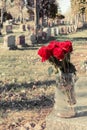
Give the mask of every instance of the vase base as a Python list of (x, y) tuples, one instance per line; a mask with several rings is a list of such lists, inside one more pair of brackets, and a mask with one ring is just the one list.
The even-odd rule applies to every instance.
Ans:
[(77, 113), (75, 112), (66, 112), (62, 113), (57, 113), (57, 116), (61, 118), (71, 118), (76, 117)]

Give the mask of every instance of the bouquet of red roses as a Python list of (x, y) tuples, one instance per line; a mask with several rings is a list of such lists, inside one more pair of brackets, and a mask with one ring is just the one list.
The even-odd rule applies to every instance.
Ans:
[[(67, 97), (66, 100), (69, 105), (74, 105), (76, 102), (74, 94), (73, 83), (74, 85), (75, 80), (76, 72), (75, 74), (76, 70), (75, 67), (70, 61), (70, 55), (73, 50), (72, 43), (71, 41), (61, 41), (63, 42), (56, 41), (52, 41), (46, 46), (42, 46), (38, 51), (38, 55), (42, 58), (41, 61), (43, 62), (47, 60), (53, 65), (54, 65), (54, 66), (56, 69), (57, 76), (56, 77), (56, 85), (57, 85), (59, 90)], [(65, 98), (64, 99), (65, 101)]]
[(52, 64), (53, 64), (57, 71), (56, 71), (57, 73), (59, 69), (64, 73), (70, 72), (71, 74), (73, 70), (74, 73), (75, 72), (75, 68), (70, 62), (70, 55), (73, 50), (72, 43), (71, 41), (61, 41), (63, 42), (56, 41), (52, 41), (46, 46), (42, 46), (38, 51), (38, 55), (42, 58), (41, 61), (43, 62), (47, 60)]

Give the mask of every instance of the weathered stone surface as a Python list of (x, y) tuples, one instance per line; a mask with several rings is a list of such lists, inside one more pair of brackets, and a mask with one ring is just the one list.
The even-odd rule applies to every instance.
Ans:
[(26, 31), (26, 27), (25, 24), (20, 24), (20, 30), (22, 31)]
[(6, 47), (11, 48), (15, 47), (15, 35), (6, 35), (4, 38), (4, 42), (3, 47)]
[(24, 35), (20, 35), (16, 37), (16, 45), (19, 45), (24, 46), (25, 44), (25, 36)]
[(34, 33), (30, 34), (29, 39), (29, 41), (32, 43), (30, 44), (35, 44), (36, 42), (36, 36)]
[(80, 77), (77, 82), (75, 86), (77, 100), (76, 109), (77, 112), (76, 117), (70, 118), (61, 118), (57, 116), (57, 113), (54, 108), (52, 112), (46, 119), (46, 129), (44, 130), (87, 130), (87, 77)]
[(44, 27), (43, 32), (46, 33), (46, 40), (48, 40), (49, 39), (51, 35), (51, 30), (53, 30), (49, 27), (46, 28), (45, 29)]
[(12, 33), (12, 25), (6, 25), (6, 33)]

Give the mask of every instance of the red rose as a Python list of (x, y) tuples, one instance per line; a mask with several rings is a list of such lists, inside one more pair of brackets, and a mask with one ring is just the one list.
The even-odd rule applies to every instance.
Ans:
[(50, 51), (48, 50), (46, 46), (41, 47), (38, 51), (38, 55), (42, 57), (42, 60), (41, 61), (43, 62), (49, 59), (51, 55)]
[(71, 41), (63, 41), (65, 42), (60, 42), (59, 45), (60, 49), (61, 47), (65, 52), (66, 53), (71, 52), (73, 50)]
[(49, 50), (53, 50), (57, 45), (58, 47), (58, 42), (56, 41), (51, 41), (47, 47)]
[(70, 41), (65, 41), (67, 45), (69, 48), (69, 52), (73, 51), (72, 42)]
[(64, 58), (64, 52), (61, 48), (57, 47), (55, 48), (54, 48), (53, 52), (53, 56), (57, 58), (59, 60), (63, 60)]

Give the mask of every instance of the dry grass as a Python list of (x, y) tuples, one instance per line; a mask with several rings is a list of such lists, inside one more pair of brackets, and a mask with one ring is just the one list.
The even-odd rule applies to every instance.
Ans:
[[(14, 50), (16, 51), (0, 49), (0, 94), (0, 113), (1, 119), (0, 117), (1, 122), (1, 126), (0, 130), (4, 130), (4, 127), (6, 130), (15, 129), (15, 125), (13, 129), (12, 123), (16, 122), (23, 125), (24, 124), (29, 121), (29, 117), (31, 119), (33, 115), (25, 117), (27, 114), (30, 115), (30, 113), (36, 114), (37, 116), (35, 116), (34, 117), (31, 121), (35, 121), (38, 115), (40, 117), (39, 121), (44, 119), (48, 112), (48, 108), (47, 110), (45, 109), (53, 106), (53, 102), (52, 103), (51, 99), (53, 100), (54, 86), (55, 82), (53, 76), (49, 77), (48, 72), (47, 74), (47, 69), (49, 65), (49, 63), (48, 62), (44, 63), (41, 63), (40, 59), (37, 54), (37, 50), (38, 48), (34, 47), (32, 50), (32, 48), (28, 50)], [(42, 116), (37, 114), (39, 110), (42, 114)], [(44, 117), (42, 117), (43, 115), (43, 111), (46, 111), (44, 115)], [(23, 121), (22, 121), (17, 121), (21, 119), (22, 120), (23, 117)], [(20, 129), (18, 124), (17, 127)], [(52, 83), (52, 87), (51, 85)]]

